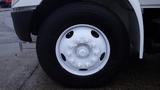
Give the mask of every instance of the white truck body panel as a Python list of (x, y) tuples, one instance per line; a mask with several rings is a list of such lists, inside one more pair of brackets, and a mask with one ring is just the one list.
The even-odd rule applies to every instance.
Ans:
[(136, 48), (139, 50), (139, 58), (143, 59), (141, 58), (143, 58), (144, 48), (144, 31), (143, 18), (141, 9), (139, 0), (129, 0), (129, 1), (133, 8), (136, 14), (138, 20), (139, 26), (139, 36), (137, 33), (137, 37), (139, 37), (139, 43), (138, 44), (140, 45), (136, 45), (140, 48)]
[(14, 4), (13, 2), (12, 7), (13, 8), (23, 7), (36, 6), (40, 4), (42, 0), (20, 0), (18, 1)]
[(160, 0), (140, 0), (141, 6), (141, 8), (160, 8)]
[[(12, 5), (12, 8), (23, 7), (32, 6), (36, 6), (40, 4), (42, 0), (19, 0), (17, 3)], [(139, 0), (141, 5), (141, 8), (160, 8), (160, 0)], [(131, 0), (129, 0), (129, 1), (130, 1)]]

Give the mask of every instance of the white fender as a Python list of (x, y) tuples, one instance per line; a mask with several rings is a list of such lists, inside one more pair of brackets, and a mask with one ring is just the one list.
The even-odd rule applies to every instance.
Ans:
[(129, 0), (129, 1), (133, 8), (136, 14), (138, 20), (139, 26), (139, 36), (140, 34), (139, 38), (140, 37), (139, 41), (140, 39), (139, 44), (139, 50), (138, 48), (139, 52), (139, 58), (142, 59), (143, 58), (144, 48), (144, 29), (143, 18), (140, 4), (139, 0)]
[[(141, 37), (137, 40), (139, 40), (138, 43), (137, 47), (139, 47), (137, 49), (139, 53), (139, 58), (143, 59), (141, 58), (143, 58), (144, 48), (144, 29), (143, 22), (143, 18), (141, 10), (141, 8), (139, 0), (128, 0), (131, 5), (133, 8), (136, 14), (139, 26), (139, 29), (138, 33), (139, 31), (139, 36), (137, 37)], [(35, 6), (36, 6), (40, 4), (42, 0), (18, 0), (18, 2), (14, 4), (12, 4), (12, 8), (22, 7)]]
[[(40, 4), (42, 0), (13, 0), (12, 1), (12, 8), (24, 7), (35, 6), (36, 6)], [(16, 2), (14, 3), (13, 4), (14, 1)]]

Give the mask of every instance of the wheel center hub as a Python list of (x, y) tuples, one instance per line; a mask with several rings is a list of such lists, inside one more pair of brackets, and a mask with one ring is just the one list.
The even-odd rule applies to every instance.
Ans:
[(89, 56), (90, 52), (88, 47), (83, 45), (84, 46), (81, 46), (77, 47), (76, 52), (77, 56), (84, 58), (88, 56)]

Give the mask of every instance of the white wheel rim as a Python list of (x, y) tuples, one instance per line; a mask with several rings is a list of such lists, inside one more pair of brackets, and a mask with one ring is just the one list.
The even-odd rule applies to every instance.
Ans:
[(86, 24), (79, 24), (70, 27), (63, 32), (58, 39), (56, 45), (56, 56), (61, 66), (67, 71), (72, 74), (80, 76), (88, 76), (96, 73), (103, 69), (104, 67), (107, 63), (109, 59), (110, 55), (110, 46), (108, 38), (105, 35), (102, 31), (94, 26)]

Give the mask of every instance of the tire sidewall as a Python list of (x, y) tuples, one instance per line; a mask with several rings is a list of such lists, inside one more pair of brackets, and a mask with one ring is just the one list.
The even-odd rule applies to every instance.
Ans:
[[(123, 24), (119, 18), (111, 11), (107, 9), (100, 6), (88, 3), (73, 3), (75, 4), (70, 4), (63, 7), (57, 10), (52, 14), (46, 20), (40, 30), (39, 35), (37, 41), (37, 52), (39, 60), (40, 63), (42, 67), (50, 77), (59, 82), (65, 85), (76, 86), (85, 86), (83, 87), (89, 86), (93, 86), (102, 85), (102, 83), (106, 83), (108, 81), (114, 76), (116, 71), (120, 68), (120, 66), (124, 61), (127, 56), (128, 50), (128, 39), (126, 30)], [(111, 48), (111, 52), (110, 57), (107, 63), (103, 69), (96, 73), (92, 75), (88, 76), (82, 76), (84, 77), (74, 75), (63, 69), (56, 58), (55, 47), (56, 47), (56, 43), (59, 37), (63, 31), (72, 26), (78, 24), (87, 24), (92, 25), (98, 28), (105, 34), (108, 39), (110, 43)]]

